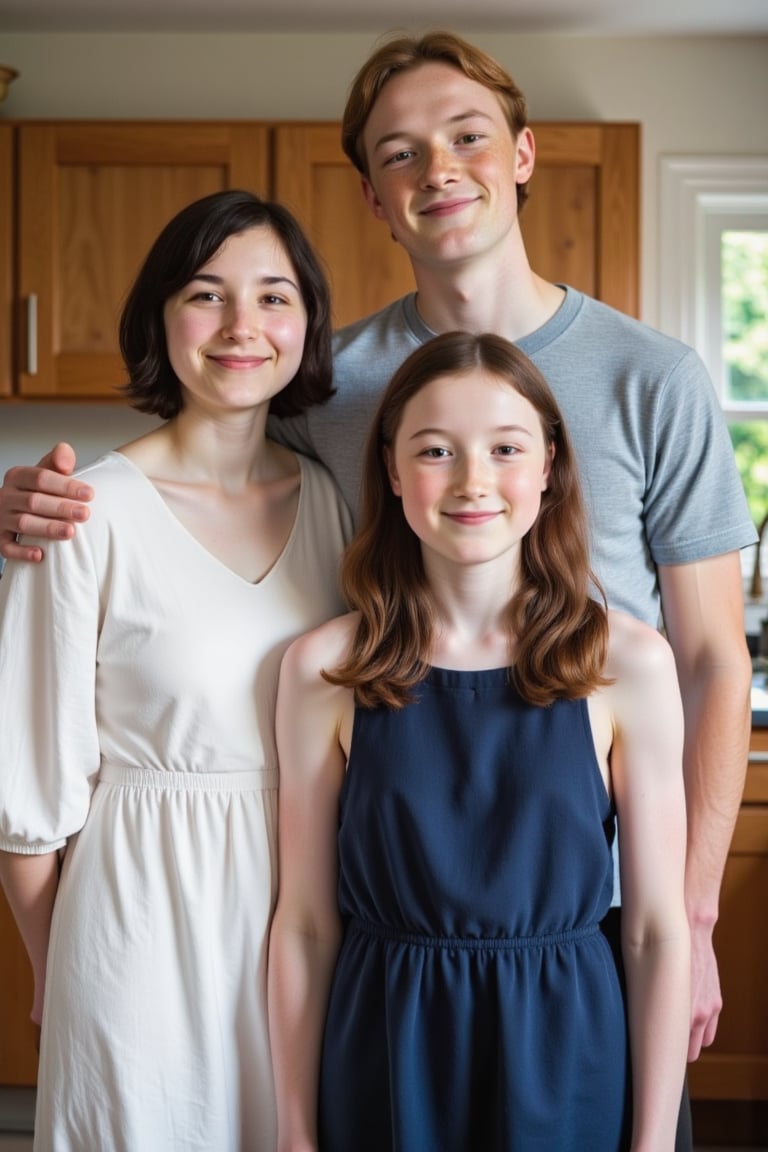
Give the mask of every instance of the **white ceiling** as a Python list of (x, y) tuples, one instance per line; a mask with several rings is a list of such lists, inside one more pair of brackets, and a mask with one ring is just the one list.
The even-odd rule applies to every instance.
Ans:
[(97, 31), (284, 32), (371, 32), (377, 35), (395, 28), (442, 27), (527, 33), (633, 36), (683, 35), (688, 36), (768, 34), (768, 0), (0, 0), (0, 29), (7, 32)]

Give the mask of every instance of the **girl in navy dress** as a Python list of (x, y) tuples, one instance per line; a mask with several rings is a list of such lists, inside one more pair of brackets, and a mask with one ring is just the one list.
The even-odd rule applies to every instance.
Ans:
[[(299, 638), (283, 660), (278, 702), (280, 890), (269, 950), (270, 1032), (277, 1090), (280, 1152), (319, 1149), (328, 1152), (673, 1152), (689, 1033), (689, 937), (683, 898), (685, 843), (681, 708), (672, 652), (659, 632), (606, 608), (589, 566), (588, 535), (573, 455), (555, 400), (537, 369), (514, 346), (498, 337), (453, 332), (422, 346), (399, 369), (381, 401), (366, 452), (363, 522), (343, 564), (343, 590), (353, 611)], [(611, 903), (614, 882), (611, 843), (618, 818), (626, 998), (600, 924)]]

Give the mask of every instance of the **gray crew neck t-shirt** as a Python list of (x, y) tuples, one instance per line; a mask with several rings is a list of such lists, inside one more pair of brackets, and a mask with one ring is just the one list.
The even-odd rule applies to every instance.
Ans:
[[(545, 375), (559, 402), (577, 455), (590, 521), (593, 564), (611, 604), (657, 627), (659, 620), (659, 593), (655, 566), (688, 563), (746, 547), (756, 540), (722, 412), (704, 365), (693, 349), (575, 290), (567, 289), (562, 305), (547, 323), (517, 343)], [(435, 335), (421, 322), (414, 293), (339, 331), (334, 338), (334, 395), (326, 405), (313, 408), (301, 417), (273, 423), (270, 431), (296, 448), (320, 459), (332, 471), (353, 514), (357, 509), (362, 458), (368, 430), (380, 396), (394, 371), (412, 351)]]

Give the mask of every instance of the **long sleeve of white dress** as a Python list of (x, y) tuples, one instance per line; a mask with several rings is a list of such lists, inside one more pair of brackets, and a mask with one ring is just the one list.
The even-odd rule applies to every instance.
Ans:
[(84, 824), (100, 760), (99, 740), (95, 716), (95, 692), (100, 606), (98, 581), (86, 538), (50, 546), (41, 565), (7, 563), (0, 585), (0, 825), (0, 848), (22, 853), (46, 852), (61, 847)]

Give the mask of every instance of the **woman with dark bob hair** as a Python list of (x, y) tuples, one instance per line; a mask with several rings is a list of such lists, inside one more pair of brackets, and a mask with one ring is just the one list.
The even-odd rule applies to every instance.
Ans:
[(268, 1152), (276, 1146), (275, 1104), (266, 1019), (267, 934), (276, 896), (277, 763), (273, 719), (280, 656), (292, 638), (340, 611), (337, 564), (351, 529), (349, 514), (326, 470), (266, 437), (267, 413), (293, 414), (325, 400), (331, 392), (329, 293), (319, 261), (288, 211), (244, 191), (223, 191), (179, 211), (156, 239), (129, 293), (119, 327), (133, 406), (164, 418), (163, 424), (80, 471), (99, 489), (88, 522), (43, 565), (7, 565), (0, 596), (0, 874), (35, 972), (32, 1021), (42, 1025), (34, 1146), (59, 1152), (203, 1150), (209, 1152)]
[(332, 369), (329, 290), (319, 260), (294, 217), (280, 204), (263, 200), (248, 192), (234, 190), (211, 195), (189, 205), (168, 223), (150, 250), (128, 296), (119, 325), (120, 347), (130, 380), (125, 390), (137, 410), (169, 419), (177, 415), (183, 403), (181, 384), (168, 357), (164, 318), (165, 302), (191, 280), (195, 272), (207, 263), (229, 237), (257, 227), (268, 228), (280, 242), (294, 265), (307, 317), (303, 357), (295, 376), (271, 401), (270, 412), (278, 416), (298, 415), (308, 407), (326, 400), (331, 394)]
[[(342, 588), (353, 612), (324, 624), (290, 645), (282, 664), (275, 721), (281, 770), (279, 834), (280, 888), (270, 943), (269, 1006), (281, 1149), (318, 1149), (322, 1152), (619, 1152), (672, 1149), (688, 1048), (690, 967), (688, 926), (683, 895), (686, 825), (682, 767), (682, 712), (672, 650), (656, 629), (605, 607), (590, 571), (587, 528), (573, 451), (556, 402), (539, 370), (518, 348), (497, 336), (450, 332), (421, 345), (396, 371), (374, 418), (365, 458), (363, 520), (342, 564)], [(600, 929), (614, 890), (611, 844), (616, 813), (621, 845), (626, 1003), (610, 944)]]

